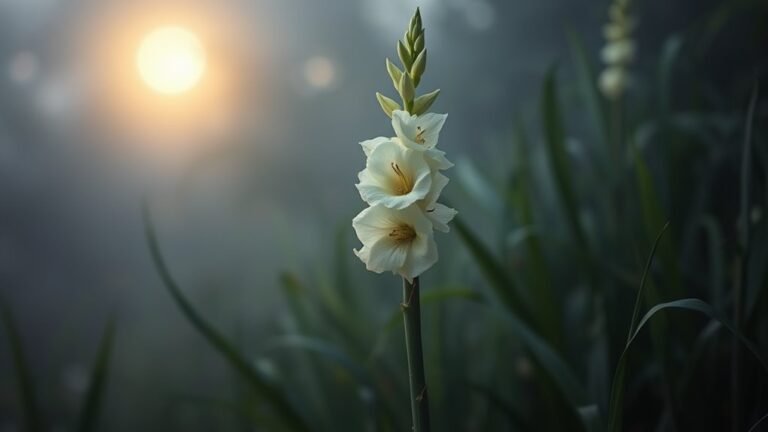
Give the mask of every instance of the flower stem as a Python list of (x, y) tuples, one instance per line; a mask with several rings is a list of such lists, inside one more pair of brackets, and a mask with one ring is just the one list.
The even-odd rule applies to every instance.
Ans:
[(403, 302), (401, 308), (403, 313), (405, 334), (406, 350), (408, 364), (410, 387), (410, 394), (413, 428), (413, 432), (429, 432), (430, 428), (428, 395), (424, 372), (423, 355), (421, 336), (420, 297), (419, 284), (419, 278), (415, 277), (412, 284), (403, 278)]

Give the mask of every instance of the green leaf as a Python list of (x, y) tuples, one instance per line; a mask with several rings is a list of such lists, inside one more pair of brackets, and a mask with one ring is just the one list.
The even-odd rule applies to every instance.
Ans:
[(531, 300), (532, 308), (536, 310), (537, 328), (555, 347), (562, 347), (561, 320), (561, 312), (554, 292), (550, 275), (535, 223), (533, 203), (531, 197), (533, 183), (530, 168), (531, 161), (528, 150), (528, 140), (522, 122), (518, 121), (515, 129), (513, 158), (518, 162), (510, 174), (506, 193), (507, 197), (507, 207), (505, 212), (515, 214), (518, 227), (514, 232), (525, 246), (527, 269), (524, 273), (526, 293)]
[[(644, 226), (647, 238), (653, 238), (664, 227), (666, 218), (656, 191), (651, 173), (640, 152), (636, 147), (632, 145), (635, 167), (636, 181), (640, 196), (640, 204), (642, 209)], [(680, 273), (675, 253), (675, 247), (669, 238), (659, 250), (659, 256), (666, 274), (667, 290), (671, 296), (682, 294), (682, 287), (680, 281)], [(655, 289), (651, 294), (655, 299), (657, 295)]]
[(334, 345), (324, 340), (317, 338), (308, 337), (301, 335), (285, 335), (267, 342), (264, 348), (266, 350), (271, 350), (284, 348), (297, 349), (313, 353), (332, 362), (342, 368), (362, 386), (371, 387), (370, 378), (367, 371), (361, 365), (356, 362), (343, 351)]
[(264, 397), (270, 402), (276, 413), (292, 430), (303, 431), (308, 431), (309, 428), (302, 418), (280, 390), (264, 379), (249, 361), (217, 330), (200, 315), (186, 298), (170, 273), (163, 259), (152, 223), (147, 203), (143, 202), (142, 214), (146, 239), (153, 263), (164, 286), (185, 317), (202, 336), (222, 355), (232, 368), (238, 372), (252, 388), (256, 392)]
[(481, 271), (489, 282), (497, 299), (507, 306), (514, 315), (521, 317), (524, 322), (531, 324), (533, 321), (531, 314), (528, 312), (512, 278), (510, 278), (502, 264), (498, 262), (492, 253), (472, 231), (466, 226), (461, 218), (457, 217), (453, 219), (453, 225), (455, 229), (473, 257), (480, 267)]
[(595, 129), (603, 141), (605, 148), (608, 148), (609, 140), (609, 129), (604, 101), (599, 92), (597, 86), (597, 78), (582, 39), (575, 33), (569, 32), (568, 36), (575, 65), (580, 92), (589, 113)]
[(652, 318), (659, 312), (668, 309), (683, 309), (701, 313), (713, 320), (718, 321), (721, 325), (732, 333), (754, 356), (768, 373), (768, 363), (760, 354), (757, 348), (732, 325), (718, 314), (712, 306), (699, 299), (687, 298), (659, 304), (651, 308), (640, 321), (634, 332), (630, 334), (629, 340), (620, 358), (613, 384), (610, 409), (610, 422), (609, 431), (621, 431), (623, 387), (628, 352), (639, 333), (648, 322)]
[(110, 319), (105, 329), (98, 349), (98, 353), (91, 373), (90, 382), (80, 414), (78, 431), (85, 432), (98, 430), (98, 422), (101, 410), (109, 367), (110, 360), (114, 343), (115, 324), (114, 319)]
[(553, 173), (556, 186), (566, 214), (566, 219), (572, 234), (579, 244), (585, 257), (590, 256), (590, 247), (580, 222), (578, 203), (571, 186), (573, 177), (570, 172), (569, 159), (565, 143), (565, 135), (557, 93), (556, 75), (554, 66), (548, 72), (545, 78), (541, 105), (545, 140), (548, 153), (548, 158)]
[(437, 98), (440, 92), (440, 88), (434, 91), (417, 97), (414, 101), (413, 114), (417, 115), (421, 115), (427, 112)]
[(0, 301), (1, 317), (6, 329), (9, 341), (14, 366), (16, 374), (19, 393), (20, 394), (26, 430), (30, 432), (36, 432), (42, 430), (34, 384), (24, 352), (21, 337), (16, 326), (14, 317), (9, 306), (4, 301)]
[[(609, 420), (611, 427), (620, 427), (622, 415), (623, 391), (624, 382), (626, 371), (626, 356), (622, 354), (618, 363), (614, 376), (609, 403)], [(657, 236), (648, 257), (636, 296), (632, 315), (630, 319), (627, 341), (625, 345), (625, 352), (631, 341), (642, 303), (644, 289), (657, 248), (660, 241), (669, 224), (668, 221)]]

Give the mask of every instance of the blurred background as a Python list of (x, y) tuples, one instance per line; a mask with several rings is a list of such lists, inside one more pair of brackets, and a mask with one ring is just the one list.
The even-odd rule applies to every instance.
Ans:
[[(463, 0), (258, 1), (172, 1), (0, 0), (0, 296), (6, 308), (6, 331), (0, 339), (0, 431), (41, 430), (296, 430), (305, 422), (310, 430), (407, 430), (409, 418), (397, 277), (368, 274), (353, 255), (352, 217), (364, 207), (354, 186), (365, 162), (358, 141), (392, 133), (373, 93), (395, 95), (384, 67), (416, 6), (421, 6), (430, 62), (420, 90), (443, 89), (433, 111), (450, 113), (439, 145), (455, 163), (445, 195), (459, 211), (463, 230), (438, 237), (441, 260), (424, 278), (426, 358), (436, 430), (572, 430), (572, 424), (598, 431), (609, 425), (611, 388), (646, 261), (664, 222), (671, 221), (652, 267), (641, 315), (657, 302), (701, 297), (763, 355), (768, 354), (765, 292), (768, 251), (765, 224), (768, 107), (764, 102), (768, 6), (759, 0), (632, 2), (636, 48), (629, 87), (619, 101), (604, 98), (597, 85), (610, 2)], [(627, 430), (746, 430), (768, 411), (768, 380), (754, 353), (735, 342), (713, 317), (671, 314), (641, 336), (628, 367), (623, 423)], [(198, 314), (221, 333), (261, 381), (280, 396), (256, 388), (184, 315), (157, 275), (143, 230), (140, 201), (146, 196), (165, 262)], [(517, 328), (485, 311), (494, 304), (521, 321), (571, 369), (585, 397), (575, 404)], [(159, 51), (168, 43), (184, 47), (185, 76), (163, 76)], [(275, 407), (283, 398), (297, 412), (298, 424)], [(153, 31), (170, 28), (171, 39), (152, 44)], [(114, 322), (114, 339), (103, 338), (109, 322)], [(559, 90), (547, 100), (546, 81)], [(104, 385), (93, 391), (100, 370)]]

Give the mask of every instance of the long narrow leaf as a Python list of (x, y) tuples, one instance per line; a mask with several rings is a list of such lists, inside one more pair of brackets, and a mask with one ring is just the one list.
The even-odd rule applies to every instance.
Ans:
[(24, 413), (24, 419), (27, 431), (32, 432), (42, 431), (42, 427), (38, 414), (39, 412), (34, 385), (24, 352), (21, 337), (16, 326), (14, 317), (9, 306), (3, 300), (0, 304), (2, 311), (1, 317), (7, 332), (17, 378), (18, 387)]
[[(764, 369), (768, 372), (768, 363), (760, 354), (757, 348), (730, 323), (718, 315), (714, 308), (700, 299), (689, 298), (658, 304), (651, 308), (640, 321), (636, 329), (631, 335), (627, 345), (622, 353), (619, 363), (619, 367), (623, 376), (627, 356), (630, 348), (640, 332), (648, 322), (652, 318), (660, 311), (668, 309), (682, 309), (701, 313), (713, 320), (715, 320), (732, 333), (754, 356), (761, 364)], [(620, 403), (620, 398), (619, 394), (623, 392), (623, 379), (619, 380), (618, 377), (620, 372), (617, 367), (617, 376), (614, 381), (614, 388), (612, 389), (610, 421), (610, 431), (621, 431), (621, 415), (622, 407)]]
[[(610, 400), (609, 401), (609, 422), (611, 428), (618, 427), (621, 422), (622, 416), (623, 393), (626, 370), (626, 356), (622, 354), (617, 365), (612, 384)], [(669, 223), (668, 221), (658, 234), (648, 257), (641, 279), (635, 301), (632, 315), (630, 320), (628, 333), (624, 351), (631, 342), (642, 302), (644, 289), (650, 269), (654, 259), (658, 245), (664, 233), (668, 227)]]
[(106, 386), (106, 380), (108, 373), (110, 360), (114, 342), (115, 322), (111, 319), (107, 324), (99, 346), (98, 353), (91, 374), (89, 386), (85, 397), (85, 401), (80, 414), (79, 425), (78, 431), (87, 432), (97, 430), (97, 424), (102, 406), (104, 390)]
[(584, 252), (589, 253), (590, 248), (580, 222), (578, 204), (571, 185), (573, 177), (570, 172), (569, 159), (565, 143), (565, 136), (557, 92), (555, 68), (551, 68), (545, 78), (541, 105), (544, 133), (550, 163), (556, 184), (566, 215), (566, 219), (572, 233)]
[(227, 361), (235, 370), (239, 372), (250, 386), (269, 401), (278, 415), (292, 430), (301, 431), (309, 430), (304, 420), (281, 392), (270, 383), (263, 379), (259, 373), (234, 346), (199, 314), (185, 297), (170, 273), (163, 259), (151, 220), (147, 203), (143, 204), (143, 219), (146, 238), (154, 265), (165, 287), (185, 317)]
[(488, 279), (496, 297), (509, 308), (511, 312), (520, 317), (524, 321), (529, 324), (533, 323), (532, 316), (527, 310), (517, 290), (516, 285), (512, 279), (491, 252), (473, 232), (466, 226), (461, 218), (457, 217), (453, 221), (453, 226), (475, 259), (484, 275)]

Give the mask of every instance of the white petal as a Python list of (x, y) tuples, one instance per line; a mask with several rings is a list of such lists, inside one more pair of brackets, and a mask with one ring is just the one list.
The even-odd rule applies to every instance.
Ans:
[(419, 116), (411, 116), (408, 112), (397, 110), (392, 112), (392, 125), (395, 132), (401, 143), (406, 147), (416, 150), (422, 151), (434, 148), (437, 144), (440, 131), (447, 117), (447, 114), (439, 114), (429, 113)]
[(435, 172), (432, 177), (431, 187), (430, 190), (424, 198), (422, 205), (423, 208), (427, 209), (431, 209), (439, 198), (440, 194), (444, 188), (449, 182), (448, 178), (439, 172)]
[(390, 138), (382, 137), (378, 137), (372, 139), (363, 141), (359, 143), (362, 147), (366, 156), (366, 157), (370, 156), (371, 152), (382, 143), (387, 142), (393, 140)]
[[(377, 146), (370, 155), (366, 164), (366, 169), (358, 175), (360, 182), (357, 187), (363, 200), (373, 206), (380, 205), (396, 209), (403, 209), (424, 198), (431, 190), (432, 177), (430, 168), (423, 156), (423, 153), (411, 150), (393, 142), (384, 142)], [(407, 193), (403, 193), (403, 180), (400, 175), (406, 176), (410, 189)]]
[(366, 268), (370, 257), (370, 248), (366, 246), (363, 246), (360, 250), (354, 249), (352, 250), (355, 254), (362, 262), (366, 264)]
[(390, 212), (386, 208), (379, 206), (373, 206), (365, 209), (358, 214), (353, 220), (352, 224), (358, 238), (364, 246), (370, 246), (380, 239), (388, 236), (392, 228), (397, 225), (397, 221), (393, 221)]
[(444, 232), (449, 232), (450, 229), (448, 224), (455, 216), (458, 212), (454, 209), (439, 203), (435, 203), (434, 206), (426, 210), (426, 214), (432, 223), (435, 229)]
[(437, 170), (442, 170), (449, 169), (455, 165), (447, 159), (444, 152), (436, 149), (430, 149), (425, 151), (425, 159), (432, 169)]
[(383, 238), (375, 243), (371, 246), (369, 258), (366, 264), (367, 269), (379, 273), (385, 271), (398, 272), (405, 262), (409, 251), (408, 245), (400, 245), (392, 241), (387, 238)]
[(406, 259), (399, 272), (405, 278), (412, 282), (413, 278), (417, 277), (433, 266), (438, 260), (438, 254), (437, 247), (431, 231), (425, 234), (419, 234), (416, 240), (412, 243), (407, 255)]

